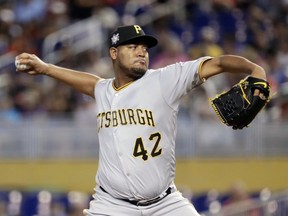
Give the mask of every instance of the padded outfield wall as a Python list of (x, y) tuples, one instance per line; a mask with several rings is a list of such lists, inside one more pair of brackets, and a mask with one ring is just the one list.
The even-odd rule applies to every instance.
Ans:
[[(192, 160), (177, 158), (176, 182), (177, 186), (191, 189), (195, 193), (199, 193), (207, 191), (213, 188), (225, 193), (233, 183), (240, 180), (246, 184), (248, 191), (254, 192), (267, 187), (273, 191), (283, 190), (288, 188), (288, 158), (275, 158), (263, 159), (259, 158), (253, 159), (242, 158), (226, 159), (215, 158), (205, 159), (190, 159)], [(1, 174), (0, 183), (0, 188), (7, 188), (31, 190), (40, 189), (47, 189), (64, 191), (71, 190), (77, 190), (89, 193), (93, 193), (93, 189), (95, 185), (94, 180), (97, 167), (97, 160), (79, 160), (75, 161), (65, 160), (67, 161), (59, 160), (55, 161), (43, 160), (34, 161), (8, 160), (0, 161), (0, 170)]]

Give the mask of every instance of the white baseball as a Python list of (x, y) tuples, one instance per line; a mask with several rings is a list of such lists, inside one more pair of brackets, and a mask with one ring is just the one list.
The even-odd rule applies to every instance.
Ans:
[(15, 60), (15, 65), (18, 70), (25, 70), (29, 69), (29, 66), (26, 64), (20, 64), (18, 60)]

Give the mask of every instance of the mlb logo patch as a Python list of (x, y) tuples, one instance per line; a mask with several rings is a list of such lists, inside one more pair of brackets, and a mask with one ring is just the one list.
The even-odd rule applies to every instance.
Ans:
[(115, 34), (113, 34), (112, 38), (111, 36), (111, 41), (113, 45), (117, 44), (117, 43), (119, 40), (119, 33)]

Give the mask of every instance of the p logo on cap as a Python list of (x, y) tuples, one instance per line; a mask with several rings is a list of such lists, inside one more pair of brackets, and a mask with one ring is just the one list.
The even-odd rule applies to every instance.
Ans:
[(111, 33), (111, 34), (109, 38), (109, 47), (117, 47), (121, 45), (132, 43), (141, 43), (145, 44), (150, 48), (156, 46), (158, 43), (157, 39), (152, 36), (146, 35), (145, 33), (139, 25), (130, 25), (126, 26), (123, 26), (119, 27)]
[(134, 27), (138, 35), (140, 32), (141, 31), (142, 31), (141, 27), (138, 25), (134, 25)]

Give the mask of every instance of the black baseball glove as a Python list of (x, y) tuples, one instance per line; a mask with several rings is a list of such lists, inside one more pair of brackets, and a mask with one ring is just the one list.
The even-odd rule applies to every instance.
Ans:
[[(250, 76), (248, 76), (235, 85), (229, 90), (218, 95), (214, 98), (210, 100), (211, 104), (217, 115), (218, 115), (222, 122), (234, 129), (241, 129), (248, 126), (253, 120), (256, 116), (265, 106), (269, 101), (270, 88), (270, 84), (266, 81), (262, 79), (257, 78)], [(254, 94), (255, 89), (259, 89), (260, 94), (256, 96)]]

